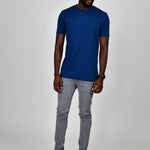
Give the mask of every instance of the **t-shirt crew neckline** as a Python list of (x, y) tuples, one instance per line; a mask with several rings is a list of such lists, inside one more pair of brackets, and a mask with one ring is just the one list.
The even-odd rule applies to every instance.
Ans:
[(86, 10), (80, 9), (77, 7), (77, 4), (75, 4), (75, 9), (81, 12), (88, 12), (94, 8), (93, 4), (91, 8)]

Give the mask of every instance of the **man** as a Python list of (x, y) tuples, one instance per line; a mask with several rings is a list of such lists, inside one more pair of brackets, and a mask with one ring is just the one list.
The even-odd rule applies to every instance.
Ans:
[[(79, 140), (78, 142), (79, 146), (79, 150), (87, 150), (89, 140), (91, 125), (92, 121), (91, 108), (93, 93), (100, 93), (103, 88), (103, 81), (105, 77), (105, 70), (107, 62), (108, 49), (109, 31), (109, 18), (107, 13), (96, 7), (92, 5), (95, 0), (79, 0), (79, 3), (61, 11), (58, 18), (56, 37), (55, 49), (54, 56), (54, 65), (55, 69), (54, 74), (54, 83), (53, 81), (54, 88), (58, 93), (57, 119), (56, 120), (55, 142), (55, 146), (54, 150), (64, 150), (65, 135), (67, 126), (68, 115), (73, 94), (77, 88), (79, 95), (79, 99), (80, 133)], [(59, 73), (61, 59), (62, 57), (65, 34), (66, 36), (66, 48), (65, 57), (63, 61), (60, 74)], [(98, 58), (98, 50), (99, 44), (100, 42), (99, 65), (99, 75), (98, 72), (97, 66)]]

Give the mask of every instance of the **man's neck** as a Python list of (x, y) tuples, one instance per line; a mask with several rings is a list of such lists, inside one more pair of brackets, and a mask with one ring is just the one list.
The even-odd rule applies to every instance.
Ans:
[(92, 6), (90, 8), (86, 8), (80, 1), (77, 5), (78, 8), (83, 10), (87, 10), (91, 8)]

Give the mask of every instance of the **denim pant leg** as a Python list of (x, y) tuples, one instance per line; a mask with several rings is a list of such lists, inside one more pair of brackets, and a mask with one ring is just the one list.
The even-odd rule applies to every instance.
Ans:
[(91, 107), (93, 94), (91, 91), (93, 83), (93, 81), (87, 81), (79, 80), (78, 79), (77, 84), (79, 99), (79, 107), (78, 105), (79, 109), (80, 123), (80, 134), (78, 142), (79, 146), (79, 150), (87, 150), (88, 144), (89, 142), (90, 132), (92, 121)]
[(75, 84), (75, 80), (73, 79), (66, 78), (62, 78), (63, 83), (63, 87), (62, 92), (64, 93), (58, 93), (58, 98), (57, 115), (56, 122), (55, 139), (55, 149), (53, 150), (64, 150), (65, 135), (66, 133), (67, 126), (68, 120), (67, 122), (68, 118), (68, 115), (71, 103), (72, 97), (74, 93), (76, 88), (77, 88)]

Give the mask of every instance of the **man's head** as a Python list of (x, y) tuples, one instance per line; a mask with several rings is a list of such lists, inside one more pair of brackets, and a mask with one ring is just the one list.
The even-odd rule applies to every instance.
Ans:
[(85, 6), (83, 7), (90, 8), (91, 8), (92, 4), (93, 4), (94, 0), (80, 0), (80, 2)]

